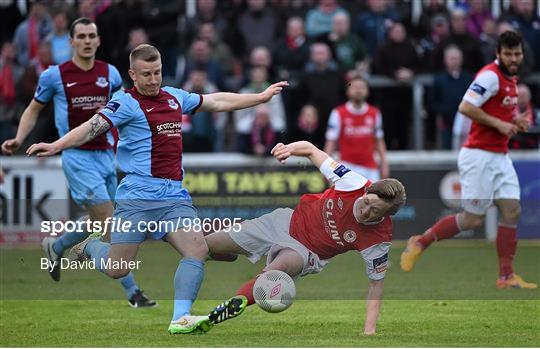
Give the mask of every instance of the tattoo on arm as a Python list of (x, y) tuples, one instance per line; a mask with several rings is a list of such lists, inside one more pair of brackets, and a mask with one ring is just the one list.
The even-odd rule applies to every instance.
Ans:
[(100, 115), (96, 114), (90, 120), (89, 119), (91, 128), (89, 134), (89, 139), (93, 139), (98, 136), (110, 129), (110, 124), (103, 118)]

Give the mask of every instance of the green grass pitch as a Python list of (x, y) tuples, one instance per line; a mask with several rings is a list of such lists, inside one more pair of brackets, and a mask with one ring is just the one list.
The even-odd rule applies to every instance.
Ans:
[[(54, 283), (40, 266), (41, 251), (34, 249), (0, 249), (0, 346), (83, 347), (198, 347), (287, 347), (304, 346), (317, 347), (434, 346), (457, 347), (540, 347), (540, 290), (496, 290), (495, 283), (497, 272), (496, 253), (494, 247), (482, 241), (447, 241), (437, 244), (428, 250), (411, 273), (403, 273), (399, 268), (399, 256), (404, 245), (396, 242), (390, 254), (391, 265), (385, 282), (385, 298), (380, 316), (377, 336), (362, 337), (366, 287), (363, 262), (357, 253), (350, 252), (334, 259), (321, 274), (306, 277), (297, 281), (297, 298), (292, 307), (281, 314), (268, 314), (253, 305), (240, 317), (216, 326), (206, 335), (171, 336), (166, 331), (172, 312), (172, 280), (179, 257), (167, 244), (156, 242), (143, 244), (140, 252), (141, 268), (136, 273), (136, 279), (148, 295), (159, 300), (159, 307), (152, 309), (132, 309), (127, 306), (120, 286), (95, 271), (63, 271), (61, 283)], [(204, 283), (194, 308), (194, 313), (204, 314), (235, 291), (242, 282), (257, 274), (263, 264), (253, 265), (241, 256), (238, 262), (230, 263), (208, 262)], [(540, 282), (540, 243), (528, 241), (520, 244), (515, 264), (517, 270), (527, 281)]]

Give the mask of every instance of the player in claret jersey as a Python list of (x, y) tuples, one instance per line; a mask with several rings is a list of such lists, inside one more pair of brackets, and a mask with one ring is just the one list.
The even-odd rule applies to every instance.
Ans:
[(173, 315), (168, 331), (172, 334), (182, 334), (207, 331), (210, 325), (208, 317), (191, 315), (191, 308), (200, 288), (204, 275), (204, 266), (208, 252), (203, 233), (188, 223), (197, 217), (197, 212), (192, 203), (191, 197), (182, 184), (184, 173), (182, 165), (182, 115), (203, 111), (211, 112), (230, 111), (252, 107), (267, 102), (275, 95), (279, 94), (288, 83), (284, 81), (273, 84), (258, 94), (216, 93), (201, 95), (170, 87), (162, 87), (162, 74), (161, 55), (155, 47), (143, 43), (130, 52), (130, 67), (129, 74), (134, 83), (133, 88), (120, 93), (90, 119), (51, 144), (41, 143), (32, 145), (27, 151), (27, 155), (50, 156), (62, 150), (76, 147), (98, 137), (113, 127), (120, 129), (117, 155), (119, 166), (126, 175), (119, 185), (115, 199), (114, 218), (131, 223), (131, 227), (126, 230), (116, 226), (111, 232), (111, 245), (91, 237), (72, 248), (71, 256), (78, 260), (94, 259), (97, 268), (108, 276), (114, 278), (123, 277), (129, 273), (129, 263), (134, 263), (140, 244), (148, 238), (166, 241), (182, 255), (174, 279), (175, 292)]
[(411, 271), (418, 258), (433, 241), (451, 238), (461, 231), (480, 227), (483, 223), (486, 210), (494, 202), (499, 211), (499, 221), (496, 245), (499, 262), (499, 277), (496, 282), (497, 288), (537, 288), (537, 284), (526, 282), (513, 272), (512, 263), (516, 251), (517, 241), (516, 229), (520, 214), (520, 189), (516, 173), (508, 154), (508, 146), (509, 138), (518, 132), (525, 132), (529, 125), (528, 111), (519, 115), (517, 107), (517, 74), (523, 59), (523, 49), (522, 38), (516, 32), (506, 31), (499, 36), (497, 47), (497, 59), (480, 70), (465, 95), (459, 107), (459, 111), (473, 120), (472, 125), (467, 141), (459, 154), (458, 165), (461, 180), (462, 204), (464, 211), (458, 214), (444, 217), (422, 235), (415, 235), (410, 238), (406, 249), (401, 256), (401, 266), (404, 271)]
[[(121, 88), (122, 80), (118, 70), (112, 65), (95, 59), (95, 55), (100, 43), (97, 26), (93, 21), (87, 18), (79, 18), (72, 23), (70, 30), (70, 40), (73, 51), (72, 59), (60, 65), (51, 66), (41, 74), (34, 97), (22, 115), (16, 138), (5, 141), (2, 145), (2, 152), (7, 155), (13, 154), (20, 146), (31, 131), (41, 110), (52, 100), (54, 101), (55, 124), (60, 137), (90, 119), (98, 109), (106, 105), (113, 93)], [(62, 163), (72, 198), (79, 205), (87, 209), (90, 221), (103, 221), (112, 216), (113, 209), (112, 202), (115, 195), (117, 183), (115, 155), (112, 148), (113, 140), (111, 134), (104, 134), (79, 146), (62, 152)], [(59, 238), (47, 237), (42, 241), (42, 247), (53, 268), (48, 272), (55, 282), (60, 280), (60, 260), (65, 250), (86, 239), (90, 232), (66, 233)], [(156, 302), (147, 298), (145, 294), (141, 291), (131, 273), (120, 280), (130, 304), (133, 308), (155, 306)], [(110, 235), (105, 235), (106, 240)]]
[[(303, 195), (295, 209), (281, 208), (255, 219), (243, 222), (240, 231), (221, 231), (206, 236), (209, 252), (227, 254), (243, 254), (254, 263), (267, 254), (267, 264), (263, 271), (274, 270), (281, 270), (294, 277), (320, 272), (332, 257), (351, 250), (359, 252), (365, 262), (367, 275), (370, 281), (364, 334), (374, 334), (383, 292), (383, 281), (388, 263), (388, 255), (392, 238), (392, 221), (390, 216), (394, 215), (405, 202), (405, 189), (397, 179), (383, 179), (373, 183), (334, 160), (309, 142), (303, 141), (285, 145), (280, 143), (273, 148), (272, 153), (279, 161), (283, 162), (292, 155), (308, 157), (319, 170), (334, 185), (322, 193)], [(237, 295), (214, 309), (209, 315), (210, 321), (215, 324), (239, 315), (247, 305), (254, 304), (253, 289), (256, 277), (246, 283), (238, 290)]]

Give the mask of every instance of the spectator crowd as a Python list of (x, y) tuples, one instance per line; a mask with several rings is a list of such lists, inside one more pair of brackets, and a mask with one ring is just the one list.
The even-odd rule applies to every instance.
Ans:
[[(367, 78), (376, 75), (386, 76), (396, 82), (391, 87), (372, 88), (368, 101), (381, 109), (385, 141), (390, 150), (411, 150), (412, 94), (409, 82), (420, 74), (432, 74), (434, 83), (425, 90), (425, 145), (431, 149), (450, 149), (460, 143), (456, 140), (465, 125), (457, 114), (459, 125), (455, 125), (458, 104), (478, 69), (495, 59), (497, 35), (508, 30), (518, 31), (524, 38), (524, 62), (520, 76), (521, 81), (540, 71), (540, 20), (535, 0), (510, 0), (497, 19), (493, 17), (489, 0), (452, 0), (452, 7), (444, 0), (421, 1), (423, 5), (420, 17), (413, 21), (411, 1), (378, 0), (196, 0), (194, 9), (189, 8), (189, 1), (147, 0), (9, 0), (0, 2), (0, 20), (3, 24), (0, 40), (0, 142), (13, 136), (23, 107), (32, 99), (39, 75), (50, 65), (63, 63), (71, 58), (69, 29), (71, 21), (78, 17), (89, 17), (97, 23), (101, 40), (97, 58), (117, 66), (122, 75), (126, 89), (130, 87), (128, 56), (131, 49), (142, 43), (154, 44), (162, 54), (164, 84), (199, 93), (226, 91), (258, 93), (277, 80), (288, 80), (291, 86), (265, 105), (232, 113), (204, 113), (183, 117), (185, 151), (198, 152), (234, 151), (265, 156), (277, 141), (308, 140), (323, 148), (329, 115), (335, 107), (345, 102), (347, 81), (357, 75)], [(47, 106), (27, 142), (55, 140), (56, 136), (52, 106)], [(520, 109), (530, 109), (533, 125), (540, 125), (540, 115), (534, 105), (540, 98), (537, 85), (521, 84)], [(538, 147), (538, 140), (524, 138), (511, 142), (513, 148)]]

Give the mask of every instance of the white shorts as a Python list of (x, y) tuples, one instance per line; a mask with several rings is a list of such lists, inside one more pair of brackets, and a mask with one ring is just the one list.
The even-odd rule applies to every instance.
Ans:
[(256, 219), (248, 220), (242, 223), (242, 227), (239, 232), (232, 231), (228, 234), (237, 244), (249, 253), (248, 258), (254, 264), (265, 255), (267, 255), (266, 265), (270, 264), (276, 257), (280, 251), (286, 248), (292, 249), (301, 255), (304, 263), (302, 272), (300, 276), (320, 272), (328, 262), (319, 259), (318, 255), (312, 252), (299, 242), (289, 235), (289, 226), (292, 216), (293, 210), (289, 208), (279, 208)]
[(458, 162), (458, 167), (460, 175), (461, 189), (462, 207), (468, 212), (479, 215), (484, 215), (495, 199), (520, 199), (520, 189), (517, 175), (510, 158), (507, 154), (491, 152), (479, 149), (475, 149), (463, 147), (459, 153)]
[(339, 161), (354, 172), (363, 176), (373, 182), (374, 182), (380, 179), (380, 172), (378, 168), (370, 168), (355, 164), (354, 164), (344, 161)]

